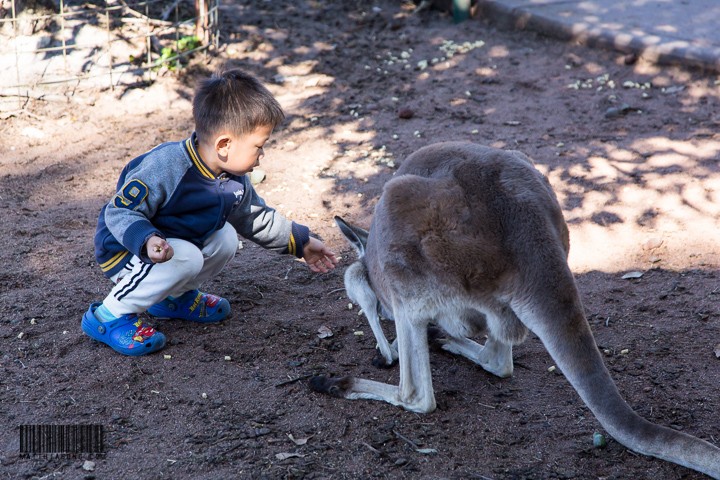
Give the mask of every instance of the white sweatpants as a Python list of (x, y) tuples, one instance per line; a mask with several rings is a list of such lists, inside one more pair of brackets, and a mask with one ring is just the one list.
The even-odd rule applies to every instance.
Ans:
[(188, 291), (199, 288), (203, 282), (217, 275), (234, 256), (238, 248), (238, 237), (235, 229), (227, 222), (224, 227), (210, 236), (201, 249), (187, 241), (175, 238), (166, 239), (174, 251), (173, 257), (164, 263), (150, 264), (144, 263), (137, 257), (133, 257), (123, 270), (110, 279), (116, 284), (102, 303), (115, 317), (131, 313), (140, 313), (169, 296), (179, 296)]

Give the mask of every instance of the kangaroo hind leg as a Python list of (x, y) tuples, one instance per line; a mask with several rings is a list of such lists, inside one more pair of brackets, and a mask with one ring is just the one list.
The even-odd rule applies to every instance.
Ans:
[(309, 383), (312, 390), (322, 393), (327, 393), (347, 399), (364, 399), (381, 400), (408, 410), (420, 413), (427, 413), (435, 410), (436, 406), (432, 383), (427, 334), (427, 322), (412, 323), (403, 315), (397, 315), (396, 322), (400, 371), (400, 379), (399, 386), (391, 385), (375, 381), (351, 377), (331, 378), (323, 376), (313, 377)]

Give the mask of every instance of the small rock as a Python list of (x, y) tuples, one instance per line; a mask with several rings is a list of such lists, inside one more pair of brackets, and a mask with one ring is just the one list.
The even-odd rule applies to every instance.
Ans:
[(253, 185), (257, 185), (263, 182), (266, 177), (266, 175), (265, 171), (259, 168), (255, 168), (249, 175), (250, 176), (250, 180)]
[(634, 271), (633, 272), (629, 272), (625, 274), (620, 278), (624, 279), (637, 279), (642, 277), (644, 272)]
[(570, 66), (574, 67), (578, 67), (582, 65), (584, 63), (581, 57), (575, 54), (571, 53), (566, 56), (566, 61)]
[(94, 471), (94, 470), (96, 466), (95, 462), (94, 462), (87, 460), (85, 460), (82, 466), (83, 470), (88, 471)]
[(36, 139), (41, 139), (46, 137), (46, 134), (41, 130), (35, 127), (30, 126), (22, 129), (20, 133), (24, 136), (29, 138)]
[(626, 55), (625, 55), (623, 59), (624, 64), (627, 65), (634, 65), (638, 60), (638, 55), (635, 53), (630, 53)]
[(607, 443), (605, 437), (601, 433), (595, 432), (593, 436), (593, 446), (596, 448), (601, 448), (605, 447)]
[(664, 243), (662, 238), (650, 238), (643, 243), (642, 247), (646, 250), (652, 250), (660, 247)]
[(328, 327), (323, 325), (324, 326), (319, 327), (317, 336), (321, 339), (328, 338), (333, 336), (333, 332)]
[(611, 107), (606, 110), (605, 115), (606, 118), (616, 118), (627, 114), (634, 109), (627, 104), (623, 103), (623, 104), (617, 107)]
[(413, 118), (414, 114), (413, 110), (409, 108), (401, 108), (398, 112), (398, 117), (402, 119), (409, 119)]

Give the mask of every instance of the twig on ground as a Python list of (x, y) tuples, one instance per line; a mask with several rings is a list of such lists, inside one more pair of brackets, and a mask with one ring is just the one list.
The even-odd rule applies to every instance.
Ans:
[(313, 374), (307, 374), (296, 378), (285, 381), (279, 383), (274, 385), (276, 388), (297, 382), (301, 380), (309, 378), (313, 376)]
[(382, 452), (376, 449), (367, 443), (365, 442), (361, 442), (361, 444), (368, 448), (368, 449), (374, 453), (379, 454), (377, 455), (382, 455)]
[(395, 430), (393, 430), (393, 433), (400, 439), (404, 441), (410, 445), (414, 450), (418, 450), (420, 448), (415, 443)]

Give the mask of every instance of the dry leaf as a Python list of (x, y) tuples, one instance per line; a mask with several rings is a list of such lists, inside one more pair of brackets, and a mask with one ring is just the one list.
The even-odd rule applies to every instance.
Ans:
[(435, 449), (431, 448), (424, 448), (422, 449), (416, 449), (417, 454), (418, 453), (425, 454), (435, 454), (439, 452)]
[(668, 94), (673, 94), (681, 92), (685, 90), (685, 86), (680, 85), (678, 86), (672, 86), (664, 88), (662, 89), (663, 93)]
[(627, 273), (621, 277), (623, 278), (621, 279), (635, 279), (640, 278), (643, 276), (643, 272), (635, 271)]
[(300, 438), (296, 439), (292, 434), (287, 434), (288, 437), (295, 445), (300, 446), (305, 445), (309, 440), (313, 436), (305, 438)]
[(285, 452), (283, 453), (279, 453), (275, 455), (278, 460), (285, 460), (289, 458), (298, 457), (303, 458), (305, 455), (297, 453), (291, 452)]
[(331, 337), (333, 336), (333, 333), (328, 327), (323, 325), (318, 330), (318, 334), (317, 336), (321, 339)]

